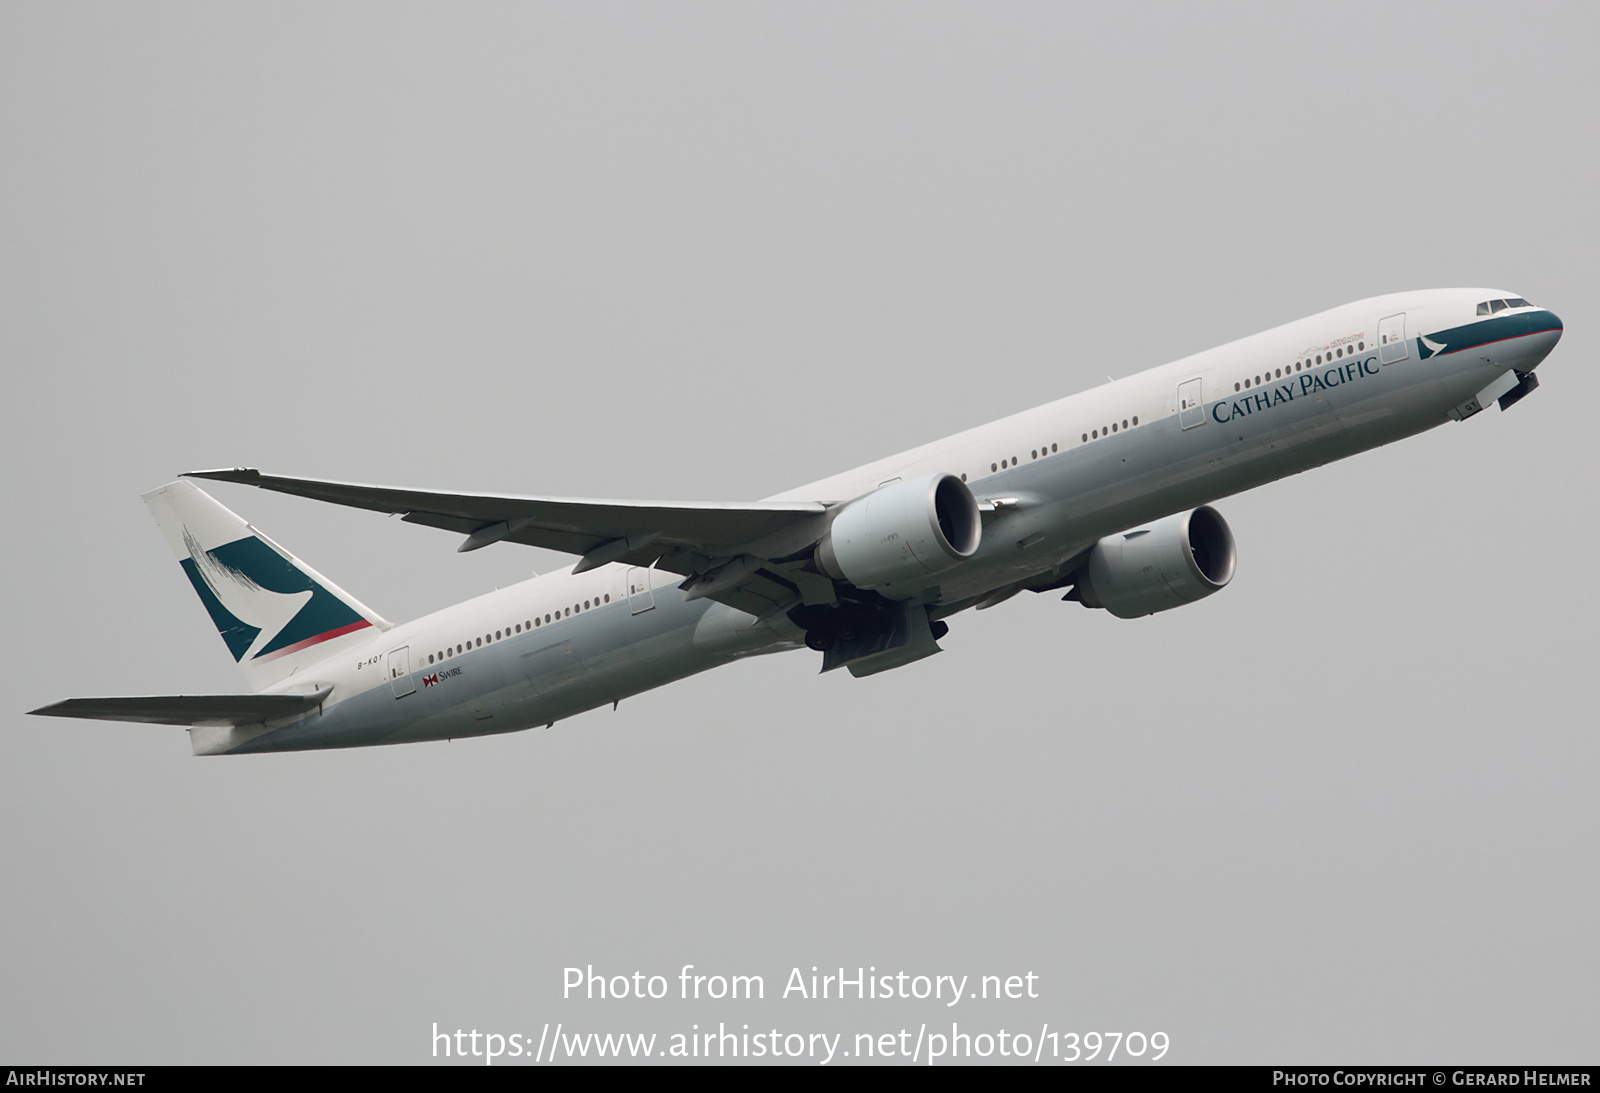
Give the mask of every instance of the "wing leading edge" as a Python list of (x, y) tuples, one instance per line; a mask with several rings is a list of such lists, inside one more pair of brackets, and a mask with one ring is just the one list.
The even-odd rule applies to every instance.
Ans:
[(721, 502), (703, 503), (583, 499), (429, 491), (268, 475), (251, 468), (189, 472), (185, 477), (237, 483), (317, 500), (401, 516), (403, 520), (465, 535), (459, 550), (471, 550), (503, 540), (582, 556), (574, 568), (576, 573), (614, 562), (657, 567), (685, 576), (685, 589), (761, 617), (801, 599), (800, 590), (782, 563), (816, 543), (826, 529), (827, 506), (817, 502)]

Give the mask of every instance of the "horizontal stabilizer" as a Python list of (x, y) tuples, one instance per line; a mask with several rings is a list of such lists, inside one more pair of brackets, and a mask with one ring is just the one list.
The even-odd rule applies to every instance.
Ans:
[(31, 711), (35, 715), (185, 726), (220, 725), (243, 726), (290, 718), (316, 708), (330, 693), (331, 687), (309, 694), (282, 694), (149, 696), (70, 699)]

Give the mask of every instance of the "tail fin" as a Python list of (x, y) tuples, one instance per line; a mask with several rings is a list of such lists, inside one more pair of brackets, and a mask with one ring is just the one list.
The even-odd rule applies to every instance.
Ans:
[(251, 687), (258, 692), (290, 676), (299, 668), (371, 637), (368, 629), (388, 630), (391, 624), (267, 538), (191, 482), (179, 480), (145, 494), (143, 499)]

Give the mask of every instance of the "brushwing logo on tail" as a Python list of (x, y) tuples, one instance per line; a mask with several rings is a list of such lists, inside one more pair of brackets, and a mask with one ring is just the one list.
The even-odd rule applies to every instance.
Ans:
[(249, 536), (207, 551), (184, 529), (184, 540), (189, 556), (179, 561), (236, 660), (274, 659), (372, 624), (313, 580), (259, 538)]

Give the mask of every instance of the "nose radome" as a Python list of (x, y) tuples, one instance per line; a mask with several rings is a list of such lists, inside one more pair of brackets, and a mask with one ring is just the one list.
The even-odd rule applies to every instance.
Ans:
[(1534, 333), (1538, 336), (1528, 338), (1528, 357), (1525, 367), (1530, 371), (1544, 361), (1558, 344), (1564, 332), (1564, 323), (1552, 312), (1545, 310), (1542, 315), (1533, 312), (1536, 324)]

